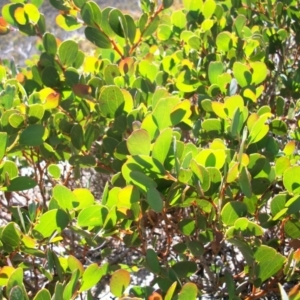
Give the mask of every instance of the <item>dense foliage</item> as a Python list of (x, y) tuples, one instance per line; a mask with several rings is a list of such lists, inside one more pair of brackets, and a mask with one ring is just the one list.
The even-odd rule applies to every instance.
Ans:
[[(111, 295), (119, 298), (180, 300), (195, 299), (205, 294), (212, 299), (256, 299), (276, 295), (286, 299), (299, 299), (300, 221), (300, 173), (298, 143), (300, 136), (299, 110), (300, 104), (300, 71), (298, 63), (300, 52), (300, 14), (297, 0), (224, 0), (184, 0), (181, 7), (172, 8), (173, 0), (141, 1), (142, 14), (137, 19), (111, 7), (102, 9), (93, 1), (79, 0), (49, 1), (57, 10), (56, 23), (68, 32), (83, 27), (86, 40), (97, 46), (94, 52), (84, 52), (75, 40), (60, 41), (50, 32), (45, 32), (45, 19), (38, 9), (44, 0), (20, 1), (4, 4), (0, 21), (0, 35), (13, 34), (18, 30), (29, 36), (39, 36), (39, 55), (25, 62), (27, 67), (20, 68), (12, 61), (0, 60), (0, 180), (2, 219), (0, 230), (0, 299), (94, 299), (100, 296), (95, 286), (107, 279)], [(88, 184), (79, 185), (83, 169), (109, 174), (100, 200), (94, 196)], [(133, 285), (132, 280), (144, 268), (152, 277), (151, 282)], [(123, 256), (116, 256), (117, 247), (122, 249)], [(97, 259), (90, 254), (96, 251), (99, 255)], [(124, 256), (132, 257), (127, 264)]]

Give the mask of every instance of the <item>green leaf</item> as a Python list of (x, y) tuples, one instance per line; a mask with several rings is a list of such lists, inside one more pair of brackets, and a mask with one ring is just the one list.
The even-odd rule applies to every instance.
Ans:
[(194, 234), (196, 229), (196, 223), (194, 219), (187, 218), (182, 220), (178, 223), (178, 227), (181, 232), (185, 235), (190, 236)]
[(55, 8), (59, 10), (66, 11), (70, 10), (71, 8), (68, 4), (67, 2), (63, 2), (59, 0), (50, 0), (50, 4)]
[(60, 79), (58, 72), (56, 68), (50, 65), (44, 68), (42, 72), (41, 77), (43, 84), (48, 87), (56, 87), (59, 85)]
[(157, 74), (159, 70), (157, 66), (156, 68), (156, 65), (146, 60), (141, 60), (143, 61), (139, 62), (138, 67), (139, 73), (144, 77), (148, 79), (152, 82), (154, 82), (156, 78)]
[(134, 44), (137, 31), (137, 26), (136, 28), (135, 20), (129, 15), (125, 15), (125, 19), (127, 24), (128, 32), (128, 38), (132, 45)]
[(259, 84), (263, 82), (266, 78), (268, 74), (268, 70), (266, 64), (262, 62), (256, 61), (257, 62), (252, 62), (251, 61), (250, 66), (252, 69), (252, 84), (258, 85)]
[(79, 124), (75, 124), (72, 128), (70, 133), (71, 141), (73, 145), (76, 149), (81, 150), (82, 147), (84, 143), (84, 134), (82, 126)]
[(152, 249), (147, 249), (146, 254), (146, 259), (145, 264), (146, 262), (146, 268), (155, 274), (159, 274), (161, 270), (160, 262), (159, 261), (156, 252)]
[(112, 46), (110, 39), (107, 36), (107, 35), (95, 28), (89, 26), (85, 28), (85, 35), (87, 39), (95, 45), (100, 48), (106, 49), (110, 49)]
[(128, 150), (131, 155), (149, 155), (150, 151), (151, 143), (151, 139), (147, 131), (143, 129), (140, 129), (133, 131), (131, 135), (128, 137), (127, 142), (126, 141)]
[(110, 284), (110, 290), (113, 295), (117, 297), (121, 297), (124, 293), (127, 287), (129, 286), (130, 282), (130, 273), (127, 271), (123, 269), (120, 269), (116, 271), (111, 275)]
[(178, 294), (178, 300), (184, 300), (191, 299), (189, 300), (196, 299), (197, 299), (198, 292), (198, 288), (197, 288), (196, 284), (192, 283), (189, 282), (189, 283), (184, 284), (181, 290)]
[(173, 25), (181, 29), (183, 29), (185, 28), (187, 24), (186, 15), (182, 10), (177, 10), (172, 13), (171, 18), (172, 25)]
[(7, 299), (12, 300), (24, 300), (26, 299), (24, 291), (20, 286), (14, 286), (11, 290), (9, 294), (9, 298)]
[(78, 29), (82, 27), (83, 24), (82, 23), (78, 21), (77, 17), (73, 16), (74, 15), (62, 14), (58, 14), (56, 18), (56, 24), (64, 30), (67, 31), (73, 31)]
[(92, 205), (85, 208), (84, 207), (80, 213), (79, 213), (77, 221), (79, 226), (83, 227), (90, 226), (103, 226), (104, 223), (109, 211), (108, 210), (105, 206), (101, 205)]
[(242, 191), (245, 195), (246, 197), (251, 198), (252, 196), (252, 190), (251, 181), (251, 177), (246, 167), (243, 166), (240, 172), (239, 177), (239, 183)]
[(167, 156), (171, 145), (172, 139), (172, 130), (171, 128), (167, 128), (163, 130), (157, 138), (153, 145), (152, 152), (152, 157), (156, 159), (162, 164), (164, 164), (164, 162)]
[(2, 189), (10, 192), (15, 191), (22, 191), (27, 190), (33, 188), (37, 185), (36, 181), (26, 176), (19, 176), (21, 177), (12, 178), (14, 179), (10, 180), (9, 185), (5, 188)]
[(210, 180), (209, 173), (205, 167), (201, 165), (200, 165), (193, 159), (191, 162), (191, 166), (190, 164), (191, 169), (197, 178), (199, 179), (201, 188), (204, 192), (208, 190), (210, 186)]
[[(7, 283), (6, 290), (7, 294), (11, 294), (10, 293), (14, 287), (17, 287), (22, 290), (22, 293), (24, 297), (24, 299), (28, 299), (23, 283), (23, 269), (19, 267), (19, 268), (16, 269), (10, 276)], [(17, 294), (19, 295), (21, 291), (19, 289)]]
[(31, 123), (35, 123), (39, 121), (43, 118), (45, 111), (44, 106), (41, 104), (33, 104), (29, 106), (28, 116), (29, 118), (29, 122)]
[(242, 30), (244, 26), (245, 26), (247, 22), (247, 18), (243, 15), (238, 15), (235, 20), (234, 23), (234, 29), (236, 32), (238, 36), (242, 38), (243, 37), (243, 33)]
[(79, 50), (78, 45), (75, 41), (71, 40), (67, 40), (63, 42), (60, 45), (58, 49), (58, 53), (60, 61), (63, 66), (68, 67), (72, 66), (73, 62), (75, 62), (76, 58), (77, 58), (78, 50)]
[(83, 188), (77, 188), (72, 191), (76, 198), (79, 203), (79, 205), (75, 208), (78, 210), (89, 206), (94, 204), (95, 200), (93, 195), (90, 190)]
[(2, 243), (6, 246), (6, 245), (14, 249), (15, 248), (19, 246), (20, 242), (20, 234), (18, 230), (16, 228), (16, 224), (12, 222), (10, 223), (9, 223), (4, 227), (2, 231), (1, 238)]
[(250, 85), (252, 81), (252, 76), (250, 72), (248, 67), (246, 65), (239, 62), (235, 62), (233, 66), (233, 74), (237, 81), (240, 86), (243, 87)]
[(257, 278), (257, 282), (255, 282), (255, 286), (260, 287), (263, 282), (268, 279), (272, 276), (276, 274), (283, 266), (286, 259), (284, 256), (279, 253), (273, 248), (269, 247), (265, 245), (260, 245), (254, 252), (254, 257), (257, 263), (257, 266), (255, 267), (255, 271)]
[(104, 266), (100, 267), (99, 268), (97, 263), (92, 263), (94, 264), (91, 264), (86, 268), (84, 273), (82, 277), (82, 284), (79, 290), (79, 292), (87, 291), (88, 290), (97, 284), (103, 276), (103, 275), (107, 275), (104, 272)]
[(160, 24), (158, 27), (157, 31), (157, 35), (158, 39), (162, 41), (166, 41), (166, 40), (170, 39), (171, 36), (173, 32), (171, 26), (164, 24)]
[(173, 2), (173, 0), (163, 0), (163, 3), (162, 1), (164, 9), (166, 9), (172, 6)]
[(142, 37), (145, 38), (150, 36), (156, 31), (158, 26), (160, 22), (160, 19), (158, 15), (157, 15), (152, 19), (150, 20), (152, 21), (150, 21), (142, 32)]
[(211, 84), (217, 84), (218, 82), (218, 76), (222, 74), (224, 69), (223, 64), (222, 62), (217, 61), (215, 62), (210, 62), (209, 66), (208, 67), (208, 77)]
[(284, 223), (284, 231), (287, 236), (293, 239), (299, 239), (300, 237), (300, 222), (297, 220), (295, 220), (291, 219)]
[(202, 122), (202, 127), (203, 131), (207, 132), (208, 135), (212, 137), (219, 136), (223, 131), (224, 130), (223, 127), (221, 120), (217, 119), (210, 118), (212, 119), (207, 119)]
[(293, 193), (295, 194), (300, 192), (300, 166), (294, 166), (285, 170), (285, 171), (283, 174), (283, 184), (289, 193)]
[(126, 19), (125, 17), (120, 10), (116, 9), (112, 9), (109, 14), (109, 16), (108, 21), (111, 28), (117, 35), (123, 38), (127, 39), (128, 35), (128, 29)]
[[(150, 186), (147, 191), (146, 199), (148, 203), (153, 210), (158, 213), (162, 212), (163, 208), (163, 202), (162, 198), (160, 194), (155, 187), (152, 187)], [(144, 190), (146, 187), (145, 183), (143, 188)]]
[(1, 162), (4, 156), (5, 156), (6, 150), (7, 145), (8, 137), (6, 132), (0, 132), (0, 160)]
[[(197, 270), (197, 265), (195, 262), (189, 261), (181, 261), (176, 263), (172, 266), (172, 270), (174, 270), (178, 277), (181, 278), (185, 278), (189, 277), (194, 274)], [(188, 299), (195, 299), (193, 298), (185, 298)]]
[(226, 153), (224, 149), (216, 149), (218, 150), (210, 149), (204, 149), (199, 152), (199, 154), (195, 157), (195, 161), (199, 164), (205, 167), (214, 167), (220, 170), (224, 165), (226, 158)]
[(290, 167), (291, 167), (291, 163), (289, 159), (285, 156), (282, 156), (277, 159), (275, 165), (275, 171), (277, 176), (282, 176), (285, 171)]
[(232, 40), (231, 33), (226, 31), (222, 31), (224, 32), (219, 33), (216, 39), (216, 41), (217, 47), (219, 51), (223, 51), (225, 52), (229, 51), (230, 48), (231, 50), (232, 44)]
[(228, 291), (229, 299), (234, 299), (235, 293), (235, 282), (231, 273), (227, 268), (224, 273), (226, 285), (227, 291)]
[(100, 95), (98, 101), (100, 106), (101, 114), (105, 117), (110, 118), (114, 118), (122, 114), (124, 109), (125, 101), (123, 94), (120, 89), (116, 86), (106, 86), (101, 89)]
[(205, 18), (206, 19), (212, 18), (211, 17), (215, 11), (216, 7), (216, 2), (213, 0), (206, 0), (204, 3), (203, 7), (202, 12)]
[(69, 222), (69, 218), (68, 214), (64, 211), (60, 209), (55, 209), (48, 211), (41, 216), (38, 223), (34, 228), (34, 231), (42, 235), (43, 238), (47, 238), (51, 236), (55, 231), (59, 233), (67, 226)]
[(63, 295), (63, 300), (68, 300), (73, 298), (74, 294), (76, 291), (78, 287), (79, 279), (80, 275), (80, 271), (77, 269), (72, 272), (72, 275), (70, 280), (67, 284), (64, 290)]
[(243, 236), (259, 236), (263, 235), (264, 231), (263, 230), (260, 226), (253, 222), (248, 220), (248, 219), (244, 217), (236, 220), (234, 224), (235, 229), (241, 231)]
[(256, 143), (263, 139), (268, 133), (269, 131), (269, 125), (265, 124), (266, 120), (264, 119), (266, 118), (260, 117), (254, 124), (251, 129), (248, 137), (249, 141), (248, 144)]
[[(130, 156), (122, 167), (122, 174), (124, 178), (128, 182), (132, 180), (132, 178), (136, 178), (137, 174), (132, 173), (132, 171), (136, 171), (139, 173), (143, 173), (147, 178), (146, 182), (153, 181), (153, 179), (160, 178), (164, 177), (165, 173), (165, 170), (162, 164), (154, 158), (144, 155), (138, 155), (134, 156)], [(148, 187), (154, 187), (152, 185)], [(134, 176), (131, 178), (132, 174)]]
[(57, 43), (56, 39), (54, 35), (48, 32), (46, 32), (43, 36), (43, 45), (47, 54), (52, 55), (56, 55), (57, 49)]
[(278, 120), (272, 120), (269, 126), (270, 126), (270, 131), (279, 136), (283, 136), (286, 135), (288, 130), (287, 125), (284, 121)]
[(285, 204), (289, 198), (287, 194), (278, 194), (280, 195), (276, 195), (271, 201), (270, 207), (272, 215), (274, 216), (278, 213), (283, 209), (285, 208)]
[(159, 100), (156, 105), (153, 111), (153, 119), (155, 123), (160, 130), (162, 130), (172, 125), (171, 117), (171, 113), (174, 107), (180, 102), (179, 98), (175, 97), (171, 97), (167, 98), (164, 98)]
[(102, 15), (101, 11), (99, 7), (96, 2), (91, 1), (87, 1), (89, 2), (85, 2), (81, 9), (81, 15), (84, 22), (88, 25), (93, 27), (95, 25), (101, 26)]
[(81, 262), (75, 257), (71, 255), (69, 255), (68, 258), (68, 265), (71, 271), (73, 272), (77, 270), (79, 271), (80, 276), (82, 276), (84, 272), (84, 268)]
[(39, 124), (34, 124), (26, 127), (23, 131), (20, 136), (19, 142), (24, 145), (27, 146), (33, 146), (33, 147), (41, 145), (44, 142), (43, 137), (44, 139), (45, 130), (44, 126), (43, 126)]
[(61, 174), (61, 171), (58, 165), (52, 164), (50, 164), (47, 168), (48, 173), (54, 178), (56, 179), (60, 178)]
[(234, 225), (235, 222), (238, 218), (246, 216), (247, 212), (247, 207), (243, 202), (235, 201), (231, 201), (227, 203), (226, 203), (222, 209), (221, 214), (222, 220), (225, 225)]
[(46, 289), (41, 289), (36, 295), (33, 300), (51, 300), (51, 296), (49, 291)]
[(77, 198), (71, 190), (70, 190), (66, 187), (62, 185), (56, 185), (53, 189), (53, 197), (58, 203), (61, 208), (70, 210), (76, 208), (79, 204), (79, 202)]
[(204, 254), (205, 250), (203, 244), (201, 242), (194, 240), (196, 241), (192, 241), (188, 242), (187, 247), (188, 245), (188, 247), (191, 252), (191, 253), (194, 257), (198, 257)]
[(169, 288), (165, 296), (164, 300), (172, 300), (173, 298), (174, 293), (176, 289), (178, 283), (176, 280)]

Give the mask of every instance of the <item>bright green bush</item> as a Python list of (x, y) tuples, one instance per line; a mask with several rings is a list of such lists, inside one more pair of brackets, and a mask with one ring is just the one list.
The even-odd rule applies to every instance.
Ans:
[[(74, 40), (59, 41), (51, 32), (46, 32), (45, 18), (38, 10), (43, 0), (13, 1), (3, 6), (0, 21), (0, 33), (13, 35), (15, 28), (27, 35), (40, 37), (42, 49), (38, 57), (27, 61), (27, 67), (19, 68), (9, 60), (0, 61), (0, 188), (6, 198), (1, 199), (2, 211), (9, 220), (3, 221), (0, 230), (0, 275), (1, 299), (94, 299), (95, 287), (101, 280), (109, 278), (110, 293), (119, 298), (126, 296), (144, 299), (191, 300), (205, 294), (212, 299), (256, 299), (280, 295), (285, 299), (300, 299), (300, 293), (295, 285), (299, 281), (300, 201), (300, 173), (298, 143), (299, 139), (300, 75), (298, 62), (300, 51), (300, 9), (296, 0), (225, 0), (183, 0), (182, 6), (173, 8), (173, 0), (154, 1), (142, 0), (141, 5), (143, 12), (138, 19), (111, 7), (101, 9), (95, 2), (83, 0), (49, 1), (57, 10), (56, 24), (68, 31), (83, 27), (86, 40), (97, 47), (96, 52), (84, 53)], [(111, 175), (100, 199), (96, 199), (88, 187), (78, 185), (82, 168)], [(145, 267), (154, 278), (148, 286), (129, 286), (137, 271)], [(133, 257), (132, 263), (125, 264), (122, 258), (111, 261), (117, 247)], [(97, 246), (102, 254), (94, 261), (89, 255)], [(14, 199), (22, 196), (24, 205), (15, 205)]]

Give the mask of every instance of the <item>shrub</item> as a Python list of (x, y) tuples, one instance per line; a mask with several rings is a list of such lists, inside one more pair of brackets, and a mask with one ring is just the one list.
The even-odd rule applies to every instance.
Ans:
[[(300, 137), (299, 120), (299, 69), (300, 15), (297, 1), (217, 0), (183, 0), (182, 7), (172, 8), (173, 0), (154, 1), (141, 0), (142, 13), (138, 20), (112, 7), (101, 9), (95, 2), (83, 0), (49, 1), (57, 10), (56, 23), (68, 32), (83, 27), (85, 38), (98, 48), (94, 53), (84, 53), (73, 39), (60, 41), (50, 32), (46, 32), (45, 17), (39, 10), (42, 0), (13, 1), (3, 6), (0, 21), (0, 34), (13, 34), (16, 29), (27, 35), (40, 37), (42, 44), (39, 56), (28, 61), (26, 68), (19, 68), (12, 61), (2, 60), (0, 66), (0, 187), (5, 196), (1, 201), (4, 217), (0, 231), (1, 268), (0, 273), (1, 299), (68, 299), (98, 297), (95, 286), (108, 278), (110, 292), (116, 297), (135, 297), (145, 299), (195, 299), (204, 294), (216, 299), (254, 299), (281, 295), (285, 299), (298, 299), (300, 220), (300, 173), (298, 143)], [(82, 169), (91, 169), (110, 175), (100, 199), (95, 197), (87, 184), (79, 185)], [(146, 269), (152, 278), (150, 283), (130, 284), (141, 269)]]

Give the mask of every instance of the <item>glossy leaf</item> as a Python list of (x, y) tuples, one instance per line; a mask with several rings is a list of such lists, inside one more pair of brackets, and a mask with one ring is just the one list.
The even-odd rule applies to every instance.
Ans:
[(85, 208), (79, 213), (78, 218), (78, 225), (82, 227), (89, 226), (103, 226), (105, 220), (108, 214), (108, 210), (105, 206), (99, 205), (92, 205)]
[(100, 267), (95, 263), (91, 264), (85, 269), (85, 270), (82, 277), (82, 283), (80, 288), (79, 291), (80, 292), (86, 291), (93, 287), (95, 284), (99, 282), (103, 275), (105, 275), (105, 273), (103, 273), (103, 269)]
[(124, 294), (125, 290), (128, 286), (130, 283), (130, 275), (128, 271), (120, 269), (114, 272), (111, 277), (110, 284), (110, 289), (113, 295), (120, 297)]
[(236, 201), (231, 201), (227, 203), (226, 203), (221, 212), (222, 221), (227, 225), (233, 225), (236, 220), (241, 217), (243, 217), (246, 215), (247, 211), (247, 207), (244, 203)]
[(107, 86), (102, 88), (98, 101), (101, 108), (101, 113), (104, 117), (111, 118), (117, 117), (118, 115), (122, 114), (122, 113), (125, 103), (124, 97), (121, 91), (118, 87), (114, 86)]
[(55, 232), (59, 233), (67, 226), (69, 222), (69, 218), (68, 214), (64, 211), (60, 209), (53, 209), (43, 214), (40, 218), (38, 224), (34, 227), (34, 231), (35, 231), (40, 234), (43, 238), (47, 238), (49, 237)]
[(128, 137), (127, 142), (127, 146), (128, 150), (131, 155), (147, 155), (150, 153), (151, 139), (147, 131), (143, 129), (139, 129), (134, 131), (133, 131), (131, 135)]
[(106, 34), (105, 34), (97, 29), (92, 27), (86, 27), (85, 31), (85, 35), (87, 39), (95, 45), (100, 48), (107, 49), (111, 48), (112, 46), (110, 41)]

